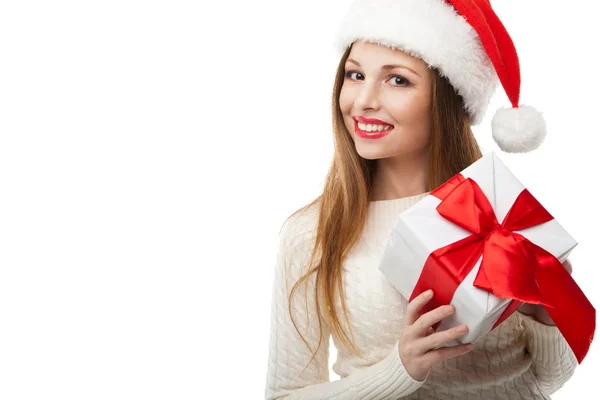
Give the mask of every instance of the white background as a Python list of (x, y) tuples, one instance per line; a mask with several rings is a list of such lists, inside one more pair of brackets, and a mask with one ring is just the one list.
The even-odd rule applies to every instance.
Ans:
[[(332, 47), (332, 38), (350, 0), (258, 1), (49, 1), (2, 2), (0, 15), (0, 399), (150, 399), (263, 398), (267, 366), (272, 281), (279, 230), (286, 217), (319, 194), (333, 153), (330, 104), (337, 59)], [(552, 2), (540, 0), (506, 0), (492, 2), (516, 44), (522, 67), (522, 102), (543, 111), (550, 131), (541, 149), (526, 155), (498, 154), (505, 163), (580, 244), (571, 255), (576, 280), (595, 307), (600, 306), (598, 258), (600, 219), (597, 200), (599, 91), (596, 44), (600, 29), (590, 1)], [(583, 398), (597, 386), (600, 351), (596, 340), (585, 361), (554, 399)], [(510, 104), (500, 87), (481, 126), (474, 129), (484, 151), (496, 150), (489, 128), (494, 109)]]

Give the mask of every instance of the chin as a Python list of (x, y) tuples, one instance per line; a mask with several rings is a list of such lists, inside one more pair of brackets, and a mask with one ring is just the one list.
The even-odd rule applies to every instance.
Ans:
[(372, 160), (380, 159), (388, 157), (389, 155), (382, 151), (378, 151), (378, 149), (366, 149), (362, 148), (358, 146), (357, 145), (356, 150), (359, 156), (363, 158), (363, 159)]

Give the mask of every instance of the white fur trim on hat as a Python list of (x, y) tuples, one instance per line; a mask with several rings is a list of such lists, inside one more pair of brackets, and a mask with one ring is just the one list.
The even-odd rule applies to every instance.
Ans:
[(502, 151), (512, 153), (526, 153), (538, 148), (544, 140), (546, 136), (546, 125), (543, 115), (532, 107), (521, 104), (518, 108), (501, 108), (497, 110), (492, 120), (492, 134), (493, 138)]
[(441, 74), (447, 77), (452, 85), (463, 98), (466, 109), (470, 115), (472, 125), (477, 125), (481, 122), (498, 83), (498, 77), (478, 35), (469, 23), (449, 4), (442, 0), (382, 0), (375, 2), (367, 0), (355, 0), (343, 19), (334, 39), (334, 46), (341, 56), (350, 45), (357, 40), (382, 44), (388, 47), (399, 49), (426, 62), (439, 70)]

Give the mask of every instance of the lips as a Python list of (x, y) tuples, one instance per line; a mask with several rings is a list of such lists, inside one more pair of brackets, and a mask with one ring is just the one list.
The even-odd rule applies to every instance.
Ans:
[(385, 136), (394, 129), (392, 125), (392, 129), (382, 131), (374, 132), (369, 132), (361, 130), (358, 126), (358, 121), (355, 120), (354, 125), (355, 132), (359, 137), (367, 139), (377, 139)]
[(394, 126), (390, 123), (385, 121), (373, 118), (368, 118), (360, 116), (353, 116), (354, 120), (362, 123), (369, 124), (390, 125)]

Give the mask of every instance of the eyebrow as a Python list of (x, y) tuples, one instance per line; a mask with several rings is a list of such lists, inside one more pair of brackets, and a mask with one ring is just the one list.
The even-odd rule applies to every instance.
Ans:
[[(412, 72), (418, 76), (420, 76), (417, 72), (410, 68), (400, 64), (386, 64), (388, 65), (384, 65), (380, 68), (383, 70), (388, 70), (396, 68), (401, 68), (406, 69)], [(358, 62), (350, 58), (346, 60), (355, 64), (360, 67), (361, 66)]]

